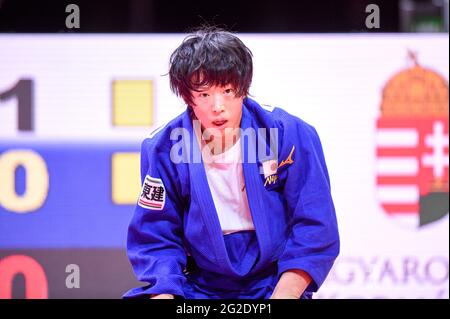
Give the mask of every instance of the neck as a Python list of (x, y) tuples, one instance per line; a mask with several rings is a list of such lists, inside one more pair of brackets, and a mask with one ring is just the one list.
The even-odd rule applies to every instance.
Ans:
[(231, 130), (230, 134), (226, 134), (222, 136), (211, 136), (210, 140), (205, 140), (205, 144), (210, 150), (210, 151), (213, 155), (217, 155), (227, 151), (228, 150), (235, 145), (238, 140), (239, 140), (240, 134), (240, 130), (238, 129), (234, 129), (232, 130)]

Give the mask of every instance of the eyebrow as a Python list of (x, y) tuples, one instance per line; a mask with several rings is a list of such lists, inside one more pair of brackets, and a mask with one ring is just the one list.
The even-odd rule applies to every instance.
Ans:
[[(212, 87), (210, 86), (201, 86), (203, 87), (199, 87), (194, 90), (195, 93), (193, 94), (196, 94), (208, 92), (210, 91)], [(231, 89), (236, 90), (234, 86), (230, 83), (225, 85), (221, 88), (226, 89)]]
[(207, 86), (203, 86), (201, 87), (197, 87), (195, 91), (199, 93), (202, 92), (208, 91), (212, 88)]

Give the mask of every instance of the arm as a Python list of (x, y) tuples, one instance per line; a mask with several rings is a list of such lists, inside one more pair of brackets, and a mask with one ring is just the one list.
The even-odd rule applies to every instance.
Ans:
[(283, 253), (278, 260), (279, 276), (279, 281), (274, 292), (274, 297), (284, 295), (288, 290), (288, 295), (293, 295), (298, 298), (304, 291), (313, 292), (317, 291), (325, 279), (339, 253), (340, 245), (337, 223), (334, 205), (332, 200), (329, 177), (319, 137), (315, 129), (311, 126), (297, 118), (286, 116), (285, 129), (283, 133), (283, 147), (280, 154), (283, 160), (294, 144), (296, 146), (293, 155), (293, 163), (279, 174), (287, 174), (283, 193), (290, 215), (290, 234)]
[(142, 143), (141, 158), (141, 175), (143, 186), (134, 214), (129, 226), (128, 232), (127, 251), (129, 259), (138, 279), (149, 284), (147, 286), (133, 289), (124, 295), (125, 298), (136, 297), (164, 297), (163, 294), (184, 296), (182, 288), (186, 279), (182, 271), (186, 264), (186, 256), (182, 242), (182, 205), (180, 201), (178, 180), (169, 159), (158, 155), (153, 139), (147, 139)]

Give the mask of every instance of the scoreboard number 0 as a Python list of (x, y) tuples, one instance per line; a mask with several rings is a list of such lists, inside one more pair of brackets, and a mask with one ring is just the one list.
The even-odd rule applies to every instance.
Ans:
[(18, 274), (22, 274), (25, 278), (25, 298), (30, 299), (48, 299), (48, 281), (44, 270), (38, 262), (29, 256), (21, 255), (11, 255), (0, 260), (0, 299), (12, 299), (13, 281)]
[[(45, 161), (39, 154), (31, 150), (13, 149), (0, 154), (0, 205), (11, 212), (20, 213), (26, 213), (34, 211), (42, 207), (48, 195), (49, 183), (49, 175)], [(26, 177), (25, 190), (24, 194), (19, 196), (16, 192), (15, 187), (15, 175), (16, 169), (20, 166), (24, 167)]]

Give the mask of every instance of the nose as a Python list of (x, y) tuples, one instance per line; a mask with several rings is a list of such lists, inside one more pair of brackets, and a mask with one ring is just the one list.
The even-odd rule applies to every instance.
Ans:
[(225, 108), (223, 98), (219, 95), (221, 94), (216, 94), (214, 97), (212, 110), (213, 110), (214, 113), (219, 113), (223, 112)]

